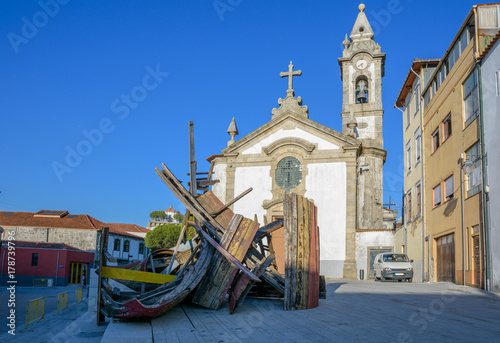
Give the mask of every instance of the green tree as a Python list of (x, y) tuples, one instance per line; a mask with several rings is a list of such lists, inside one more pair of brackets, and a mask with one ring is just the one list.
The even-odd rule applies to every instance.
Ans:
[(152, 211), (150, 214), (150, 218), (153, 220), (158, 220), (156, 221), (166, 218), (167, 215), (166, 214), (164, 211)]
[(184, 215), (178, 212), (179, 213), (174, 214), (174, 219), (181, 223), (185, 222), (184, 221)]
[[(147, 233), (145, 239), (145, 244), (149, 249), (154, 250), (162, 248), (170, 248), (175, 247), (179, 236), (182, 230), (182, 226), (174, 224), (168, 224), (164, 225), (157, 226), (153, 231)], [(190, 227), (188, 229), (188, 239), (190, 234), (195, 232), (194, 228)]]

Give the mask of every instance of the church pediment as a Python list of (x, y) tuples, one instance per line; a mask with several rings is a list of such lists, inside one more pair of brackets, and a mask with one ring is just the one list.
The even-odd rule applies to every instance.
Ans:
[(314, 150), (338, 150), (347, 147), (358, 147), (361, 143), (355, 139), (309, 119), (292, 113), (288, 113), (276, 117), (269, 122), (232, 144), (222, 151), (224, 155), (237, 153), (242, 155), (253, 154), (269, 154), (281, 147), (288, 145), (296, 146), (310, 153)]

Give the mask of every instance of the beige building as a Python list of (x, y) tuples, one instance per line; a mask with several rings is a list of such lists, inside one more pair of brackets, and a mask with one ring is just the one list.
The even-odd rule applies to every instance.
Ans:
[(423, 121), (424, 165), (424, 205), (426, 237), (425, 267), (430, 281), (447, 281), (484, 288), (485, 246), (483, 201), (483, 174), (480, 135), (480, 82), (479, 63), (482, 52), (498, 31), (499, 6), (495, 5), (475, 5), (467, 16), (437, 67), (429, 82), (422, 92), (424, 112)]
[(406, 253), (413, 261), (414, 273), (414, 281), (421, 282), (426, 280), (424, 264), (424, 247), (425, 235), (423, 203), (424, 197), (423, 163), (422, 116), (423, 112), (421, 100), (421, 92), (427, 85), (440, 60), (436, 59), (421, 60), (415, 59), (412, 64), (396, 100), (395, 107), (401, 108), (403, 116), (404, 176), (403, 223), (398, 228), (395, 235), (395, 243), (397, 251)]

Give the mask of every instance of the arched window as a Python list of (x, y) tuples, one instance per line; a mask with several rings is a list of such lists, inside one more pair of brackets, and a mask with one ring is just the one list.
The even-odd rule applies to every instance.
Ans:
[(121, 243), (119, 239), (115, 239), (114, 242), (114, 246), (113, 250), (116, 251), (120, 251), (120, 247)]
[(123, 251), (125, 252), (129, 252), (130, 243), (127, 239), (124, 243)]
[(359, 76), (356, 80), (356, 102), (357, 104), (362, 103), (368, 103), (369, 101), (369, 95), (368, 84), (369, 84), (367, 79), (366, 76)]
[(138, 254), (144, 254), (144, 243), (140, 243), (139, 246)]
[(293, 189), (297, 187), (300, 183), (302, 178), (302, 170), (301, 165), (299, 160), (293, 157), (285, 157), (278, 163), (276, 171), (276, 181), (278, 186), (283, 189), (288, 193)]

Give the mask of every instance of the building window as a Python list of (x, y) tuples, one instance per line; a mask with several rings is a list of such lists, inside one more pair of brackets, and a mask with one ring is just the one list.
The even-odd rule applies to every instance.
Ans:
[(120, 251), (120, 247), (121, 243), (119, 239), (115, 239), (114, 241), (114, 245), (113, 250), (116, 251)]
[(477, 72), (474, 70), (469, 76), (466, 80), (463, 85), (463, 91), (464, 113), (464, 121), (466, 126), (476, 118), (479, 110), (478, 101)]
[(445, 141), (451, 136), (452, 132), (451, 117), (451, 113), (444, 119), (443, 124), (443, 142)]
[(144, 254), (144, 243), (140, 243), (139, 246), (138, 254)]
[(420, 216), (421, 214), (421, 184), (420, 182), (416, 184), (416, 216)]
[(471, 161), (467, 163), (472, 163), (472, 167), (470, 170), (466, 170), (467, 190), (467, 196), (469, 197), (481, 191), (481, 161), (480, 146), (478, 141), (466, 151), (466, 161)]
[(416, 141), (415, 154), (416, 158), (415, 159), (415, 164), (417, 164), (420, 162), (421, 156), (421, 142), (422, 138), (421, 135), (421, 131), (420, 126), (415, 132), (415, 143)]
[(437, 128), (432, 134), (432, 153), (434, 153), (437, 149), (438, 148), (440, 143), (439, 136), (439, 128)]
[(433, 188), (433, 207), (436, 207), (441, 204), (441, 184), (440, 184)]
[(410, 189), (407, 193), (407, 211), (408, 217), (407, 222), (411, 221), (412, 217), (412, 200), (411, 191)]
[(444, 183), (445, 185), (445, 201), (447, 201), (453, 198), (454, 192), (454, 186), (453, 175), (446, 179)]
[(38, 266), (38, 253), (32, 253), (32, 257), (31, 266)]
[(300, 183), (302, 178), (302, 168), (299, 160), (293, 157), (285, 157), (278, 163), (276, 171), (276, 181), (278, 186), (283, 189), (288, 193), (293, 189), (297, 187)]
[(411, 154), (411, 140), (409, 140), (406, 146), (406, 150), (407, 154), (406, 153), (407, 161), (407, 172), (408, 174), (411, 170), (412, 165)]
[(125, 240), (124, 243), (123, 252), (129, 252), (130, 244), (131, 243), (127, 240)]

